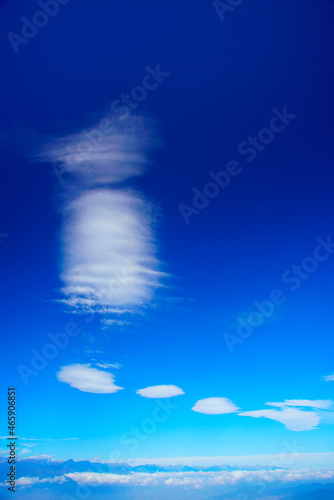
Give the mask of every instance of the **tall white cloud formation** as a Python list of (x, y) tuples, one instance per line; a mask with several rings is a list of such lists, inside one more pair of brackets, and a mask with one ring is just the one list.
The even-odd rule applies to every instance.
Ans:
[(136, 126), (128, 128), (124, 126), (119, 130), (108, 117), (102, 127), (103, 119), (97, 127), (57, 139), (43, 148), (38, 155), (37, 161), (54, 162), (60, 174), (64, 190), (63, 259), (61, 278), (64, 284), (61, 290), (66, 297), (59, 301), (64, 303), (76, 312), (122, 313), (131, 312), (149, 303), (164, 274), (160, 270), (159, 261), (156, 256), (157, 246), (153, 236), (152, 225), (151, 206), (142, 196), (122, 184), (131, 177), (141, 175), (145, 172), (148, 162), (148, 139), (137, 126), (142, 118), (136, 117)]

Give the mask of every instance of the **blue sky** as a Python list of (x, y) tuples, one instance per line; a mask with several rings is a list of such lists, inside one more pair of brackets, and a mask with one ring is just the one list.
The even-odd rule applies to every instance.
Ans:
[[(333, 197), (332, 146), (333, 84), (331, 19), (334, 3), (328, 0), (263, 2), (244, 0), (221, 20), (211, 2), (186, 4), (125, 1), (120, 5), (70, 0), (32, 36), (18, 45), (7, 36), (9, 32), (22, 36), (23, 25), (41, 9), (36, 2), (2, 2), (0, 27), (3, 58), (1, 133), (2, 146), (0, 250), (2, 267), (2, 385), (17, 387), (18, 430), (24, 455), (49, 455), (61, 459), (113, 459), (276, 455), (295, 438), (306, 454), (333, 452), (333, 353), (332, 276), (334, 261), (331, 248)], [(74, 336), (65, 335), (67, 346), (57, 350), (38, 372), (31, 364), (36, 351), (42, 353), (51, 336), (68, 329), (78, 331)], [(254, 303), (274, 298), (278, 299), (259, 327), (248, 328), (245, 337), (238, 336), (238, 328), (256, 309)], [(220, 172), (229, 172), (229, 185), (210, 188), (207, 184)], [(153, 386), (173, 386), (147, 397), (135, 392)], [(323, 455), (310, 455), (309, 466), (323, 464)], [(88, 134), (91, 141), (78, 159), (77, 155)], [(22, 365), (36, 371), (23, 380)], [(216, 196), (203, 198), (212, 188)], [(130, 93), (130, 105), (122, 106)], [(134, 436), (139, 426), (142, 437)]]

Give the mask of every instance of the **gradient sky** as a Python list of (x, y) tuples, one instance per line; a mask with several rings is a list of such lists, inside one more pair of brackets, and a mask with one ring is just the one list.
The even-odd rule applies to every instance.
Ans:
[[(306, 454), (333, 452), (333, 351), (332, 279), (334, 256), (324, 250), (316, 269), (293, 283), (294, 268), (313, 255), (320, 242), (334, 237), (332, 149), (333, 117), (333, 1), (323, 0), (261, 2), (244, 0), (221, 20), (211, 2), (106, 2), (71, 1), (59, 7), (59, 12), (15, 53), (7, 33), (21, 34), (24, 16), (30, 20), (40, 8), (36, 2), (17, 1), (0, 3), (2, 61), (0, 134), (2, 138), (0, 215), (2, 370), (1, 415), (5, 415), (6, 386), (17, 387), (17, 433), (21, 437), (21, 456), (50, 455), (58, 459), (193, 457), (275, 455), (295, 440)], [(111, 114), (111, 104), (133, 90), (159, 64), (165, 76), (132, 111), (150, 125), (150, 134), (141, 131), (135, 141), (127, 129), (95, 148), (88, 161), (77, 164), (79, 174), (66, 172), (59, 181), (64, 144), (76, 147), (84, 130), (92, 130)], [(96, 315), (68, 301), (70, 284), (87, 252), (104, 265), (102, 276), (131, 269), (141, 284), (127, 281), (100, 302), (95, 298)], [(151, 418), (158, 404), (155, 398), (142, 397), (136, 390), (159, 385), (173, 385), (185, 392), (168, 400), (175, 408), (134, 446), (125, 443), (124, 434)], [(76, 365), (112, 374), (119, 391), (105, 394), (86, 392), (61, 381), (61, 368)], [(67, 322), (75, 322), (81, 330), (37, 375), (31, 375), (25, 385), (17, 367), (32, 367), (33, 349), (41, 353), (51, 334), (64, 331)], [(179, 204), (193, 205), (194, 189), (203, 192), (212, 172), (220, 172), (232, 160), (239, 163), (240, 173), (186, 223)], [(236, 336), (239, 320), (255, 310), (254, 301), (265, 301), (279, 288), (285, 300), (231, 352), (226, 343), (226, 332)], [(294, 116), (252, 160), (240, 144), (259, 134), (284, 107)], [(232, 412), (214, 415), (192, 411), (196, 402), (208, 398), (225, 398), (219, 402)], [(259, 410), (283, 412), (290, 423), (241, 414)], [(101, 313), (101, 304), (131, 312)], [(310, 455), (309, 466), (324, 464), (323, 456)], [(295, 419), (298, 429), (291, 430), (291, 419)], [(2, 418), (3, 437), (8, 433)], [(98, 173), (87, 170), (97, 164)], [(265, 404), (289, 402), (277, 407)], [(111, 226), (111, 237), (103, 239)]]

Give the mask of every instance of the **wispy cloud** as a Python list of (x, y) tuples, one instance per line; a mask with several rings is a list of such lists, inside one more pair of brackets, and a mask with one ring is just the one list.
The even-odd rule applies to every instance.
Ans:
[[(31, 437), (15, 436), (19, 439), (25, 441), (39, 442), (40, 440), (41, 442), (48, 441), (67, 441), (78, 440), (80, 439), (76, 437), (62, 438), (47, 438), (35, 437)], [(1, 435), (0, 440), (7, 440), (9, 436), (2, 436)], [(31, 444), (25, 443), (25, 446), (34, 446), (37, 444)]]
[(214, 415), (223, 414), (234, 413), (240, 410), (232, 401), (226, 398), (218, 397), (212, 397), (197, 401), (192, 408), (193, 411), (200, 413)]
[(280, 410), (273, 410), (267, 409), (241, 412), (239, 415), (257, 418), (263, 417), (280, 422), (288, 429), (292, 431), (308, 431), (316, 428), (322, 418), (315, 412), (306, 411), (296, 408), (289, 408), (285, 407)]
[(110, 327), (117, 326), (126, 326), (131, 324), (131, 322), (122, 320), (112, 319), (102, 319), (101, 321), (104, 326), (103, 328), (106, 329)]
[(96, 366), (97, 366), (104, 369), (108, 369), (112, 368), (115, 369), (119, 369), (123, 366), (122, 365), (118, 363), (110, 364), (112, 363), (99, 362), (95, 362)]
[(146, 398), (168, 398), (184, 394), (184, 391), (180, 388), (174, 385), (158, 385), (156, 386), (152, 386), (142, 389), (137, 390), (136, 393)]
[(32, 451), (28, 448), (24, 448), (20, 450), (19, 453), (21, 455), (23, 455), (31, 452)]
[(56, 375), (59, 381), (69, 384), (71, 387), (76, 388), (83, 392), (98, 393), (114, 393), (124, 388), (114, 385), (114, 377), (111, 373), (93, 368), (92, 368), (90, 364), (74, 364), (72, 365), (64, 366), (58, 371)]
[(286, 400), (283, 402), (267, 402), (266, 405), (284, 408), (285, 407), (310, 407), (314, 409), (318, 409), (329, 410), (333, 409), (334, 403), (332, 400)]
[[(18, 478), (16, 482), (17, 486), (23, 487), (28, 486), (32, 486), (36, 484), (43, 483), (59, 483), (61, 484), (68, 480), (65, 476), (56, 476), (52, 478), (27, 477), (24, 477)], [(34, 457), (28, 457), (31, 458), (36, 458)]]
[(118, 183), (131, 177), (141, 175), (146, 171), (148, 160), (144, 153), (147, 140), (140, 131), (138, 127), (128, 131), (121, 131), (111, 128), (104, 134), (94, 125), (91, 129), (57, 138), (43, 146), (34, 159), (43, 162), (57, 163), (63, 167), (63, 171), (77, 178), (77, 181), (83, 184), (95, 184)]
[(25, 457), (26, 460), (30, 459), (30, 460), (34, 459), (35, 460), (49, 460), (53, 459), (53, 455), (43, 454), (39, 454), (37, 453), (31, 456)]
[(328, 375), (323, 377), (323, 380), (326, 381), (334, 381), (334, 374), (330, 375)]
[(268, 409), (240, 412), (239, 415), (257, 418), (263, 417), (280, 422), (288, 429), (292, 431), (309, 431), (315, 429), (318, 425), (322, 418), (322, 417), (319, 411), (308, 411), (303, 408), (311, 408), (315, 410), (329, 410), (333, 409), (334, 403), (332, 400), (286, 400), (283, 402), (267, 402), (266, 405), (281, 408), (278, 410)]

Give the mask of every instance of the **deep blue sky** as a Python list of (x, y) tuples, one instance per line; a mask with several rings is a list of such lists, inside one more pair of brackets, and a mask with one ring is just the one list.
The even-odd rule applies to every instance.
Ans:
[[(0, 133), (2, 137), (0, 194), (0, 232), (9, 235), (1, 240), (2, 314), (0, 318), (3, 344), (2, 380), (17, 387), (19, 411), (18, 434), (43, 438), (77, 437), (82, 440), (107, 440), (106, 444), (76, 442), (71, 450), (60, 444), (40, 443), (33, 450), (63, 458), (108, 458), (111, 448), (121, 449), (125, 456), (196, 456), (272, 454), (280, 452), (282, 441), (296, 436), (279, 422), (230, 414), (217, 416), (191, 412), (195, 401), (210, 397), (227, 397), (245, 411), (268, 408), (265, 403), (293, 399), (316, 400), (333, 398), (333, 383), (322, 379), (334, 372), (333, 353), (332, 277), (334, 256), (325, 261), (294, 293), (280, 280), (283, 273), (313, 254), (319, 236), (325, 239), (333, 232), (333, 113), (333, 2), (329, 0), (244, 1), (221, 22), (211, 2), (120, 2), (70, 0), (16, 55), (7, 37), (8, 32), (21, 33), (23, 15), (30, 19), (39, 8), (36, 2), (1, 2), (0, 27), (2, 60)], [(85, 324), (86, 315), (74, 319), (85, 331), (25, 387), (17, 372), (17, 364), (29, 365), (32, 349), (42, 350), (49, 332), (61, 331), (70, 317), (54, 299), (59, 299), (61, 256), (59, 237), (62, 225), (59, 197), (60, 185), (50, 164), (31, 161), (45, 139), (77, 133), (100, 122), (113, 100), (142, 82), (147, 67), (158, 65), (170, 75), (138, 105), (138, 111), (157, 120), (161, 146), (152, 155), (152, 166), (145, 176), (131, 179), (129, 184), (153, 204), (157, 213), (154, 230), (164, 271), (170, 274), (150, 305), (126, 327), (103, 330), (98, 320)], [(182, 388), (186, 394), (175, 399), (180, 408), (132, 454), (119, 441), (121, 434), (151, 415), (156, 402), (135, 395), (137, 388), (171, 383)], [(117, 384), (126, 389), (115, 394), (90, 394), (60, 383), (55, 375), (61, 366), (90, 362), (89, 349), (103, 350), (102, 360), (123, 365), (114, 372)], [(224, 343), (223, 332), (235, 333), (237, 316), (253, 309), (253, 301), (267, 299), (274, 288), (284, 289), (287, 299), (261, 327), (231, 354)], [(186, 225), (178, 209), (179, 203), (191, 204), (195, 187), (201, 190), (210, 179), (209, 172), (222, 170), (230, 160), (237, 160), (244, 170), (198, 215), (193, 215)], [(297, 117), (250, 163), (236, 151), (240, 143), (269, 125), (275, 107), (282, 112), (284, 106)], [(333, 417), (327, 412), (318, 429), (297, 433), (307, 452), (333, 451), (331, 444)]]

